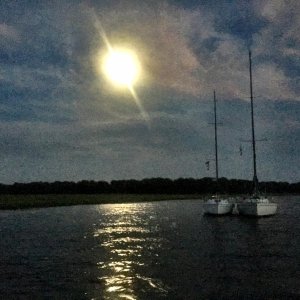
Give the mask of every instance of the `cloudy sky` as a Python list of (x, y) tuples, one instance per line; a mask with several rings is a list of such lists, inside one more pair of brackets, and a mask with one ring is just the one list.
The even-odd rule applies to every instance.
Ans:
[[(214, 176), (213, 161), (208, 171), (204, 162), (214, 156), (213, 117), (213, 90), (216, 90), (218, 101), (219, 137), (220, 177), (252, 179), (251, 143), (241, 141), (251, 139), (250, 120), (248, 49), (252, 50), (255, 104), (256, 137), (267, 141), (257, 143), (258, 175), (260, 180), (300, 181), (300, 81), (300, 0), (235, 0), (211, 1), (97, 0), (84, 1), (74, 0), (0, 0), (0, 183), (66, 180), (105, 180), (154, 177), (191, 177), (198, 178)], [(125, 47), (135, 52), (141, 64), (141, 74), (134, 89), (150, 119), (145, 120), (128, 90), (113, 87), (99, 70), (99, 58), (107, 49), (102, 35), (101, 25), (111, 45)], [(238, 152), (241, 144), (243, 155)]]

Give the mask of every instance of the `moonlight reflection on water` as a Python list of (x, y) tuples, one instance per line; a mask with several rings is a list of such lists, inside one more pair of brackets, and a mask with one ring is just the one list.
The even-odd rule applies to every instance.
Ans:
[(159, 248), (164, 241), (161, 239), (150, 236), (158, 231), (157, 227), (150, 226), (149, 221), (154, 217), (150, 215), (148, 219), (144, 217), (144, 209), (149, 212), (149, 208), (149, 204), (129, 204), (125, 205), (106, 205), (103, 212), (101, 208), (101, 215), (108, 216), (107, 221), (101, 223), (101, 228), (97, 228), (94, 233), (94, 237), (98, 238), (101, 244), (107, 251), (108, 255), (106, 261), (101, 261), (97, 264), (101, 270), (102, 276), (98, 278), (105, 287), (104, 299), (117, 299), (121, 298), (128, 299), (138, 299), (134, 289), (139, 286), (146, 286), (146, 289), (155, 289), (160, 293), (166, 293), (169, 288), (160, 281), (150, 277), (144, 277), (138, 268), (145, 268), (149, 262), (145, 261), (145, 253), (151, 249)]
[(277, 197), (273, 200), (279, 204), (280, 210), (277, 215), (269, 218), (255, 219), (232, 216), (217, 218), (203, 216), (201, 200), (167, 201), (147, 203), (98, 205), (63, 207), (17, 211), (0, 211), (0, 294), (3, 299), (19, 298), (34, 299), (164, 299), (252, 299), (299, 299), (300, 293), (298, 280), (300, 252), (299, 222), (300, 208), (300, 197)]

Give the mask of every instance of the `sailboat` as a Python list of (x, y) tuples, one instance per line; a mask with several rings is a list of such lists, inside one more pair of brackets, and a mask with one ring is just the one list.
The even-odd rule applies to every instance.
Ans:
[(257, 217), (262, 216), (268, 216), (276, 214), (277, 208), (277, 204), (270, 202), (268, 198), (264, 196), (260, 195), (259, 190), (257, 174), (256, 167), (256, 151), (255, 134), (254, 123), (253, 102), (253, 98), (252, 75), (252, 68), (251, 51), (249, 51), (249, 62), (250, 84), (250, 88), (251, 110), (252, 137), (253, 166), (254, 173), (253, 180), (254, 190), (252, 196), (248, 197), (242, 202), (237, 204), (237, 209), (240, 215), (255, 216)]
[[(233, 206), (234, 205), (227, 200), (227, 199), (220, 197), (216, 194), (212, 198), (204, 202), (203, 208), (205, 213), (207, 214), (220, 215), (231, 213)], [(215, 167), (216, 175), (215, 179), (216, 181), (216, 193), (218, 189), (218, 150), (217, 129), (217, 120), (216, 99), (216, 94), (214, 90), (214, 118), (215, 140), (215, 163), (216, 169)]]

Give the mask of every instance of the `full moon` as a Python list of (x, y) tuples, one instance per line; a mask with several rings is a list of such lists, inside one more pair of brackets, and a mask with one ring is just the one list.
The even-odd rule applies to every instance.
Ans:
[(111, 49), (105, 57), (103, 67), (104, 72), (109, 79), (115, 84), (121, 86), (132, 87), (138, 76), (139, 72), (139, 62), (135, 54), (127, 50), (119, 50)]

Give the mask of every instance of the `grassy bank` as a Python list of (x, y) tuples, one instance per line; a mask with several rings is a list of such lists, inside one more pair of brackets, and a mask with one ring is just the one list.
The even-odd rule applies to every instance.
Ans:
[(0, 210), (18, 209), (22, 209), (43, 207), (66, 206), (77, 205), (96, 204), (119, 203), (145, 202), (150, 201), (156, 201), (180, 199), (198, 199), (204, 197), (195, 194), (191, 195), (183, 195), (161, 194), (94, 194), (90, 195), (82, 194), (51, 194), (47, 195), (0, 195)]

